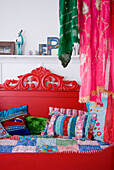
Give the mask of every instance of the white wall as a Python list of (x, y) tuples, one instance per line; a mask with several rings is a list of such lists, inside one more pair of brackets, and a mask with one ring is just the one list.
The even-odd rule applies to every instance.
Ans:
[[(0, 0), (0, 41), (14, 41), (17, 39), (18, 33), (22, 28), (24, 30), (23, 34), (25, 42), (24, 41), (23, 54), (27, 55), (25, 54), (30, 50), (34, 51), (39, 49), (38, 45), (41, 44), (45, 44), (47, 41), (47, 37), (51, 36), (55, 36), (59, 37), (59, 5), (59, 0)], [(4, 83), (4, 80), (13, 78), (16, 79), (18, 75), (24, 74), (29, 72), (33, 69), (40, 66), (41, 65), (49, 69), (56, 74), (63, 75), (66, 79), (73, 80), (73, 79), (80, 83), (79, 64), (79, 59), (75, 57), (71, 60), (70, 64), (65, 68), (63, 68), (63, 67), (55, 54), (57, 54), (57, 50), (53, 50), (52, 54), (52, 58), (48, 57), (42, 57), (32, 57), (28, 58), (23, 55), (22, 57), (18, 58), (6, 58), (1, 56), (0, 59), (0, 83)]]
[(58, 8), (58, 4), (59, 0), (0, 0), (0, 41), (14, 41), (17, 39), (18, 33), (22, 28), (24, 30), (23, 34), (24, 38), (25, 41), (23, 50), (23, 54), (27, 54), (28, 51), (31, 50), (33, 51), (38, 50), (38, 44), (46, 43), (47, 41), (47, 37), (52, 36), (59, 36), (59, 21)]
[(65, 80), (76, 80), (80, 85), (79, 67), (79, 59), (76, 57), (72, 57), (71, 61), (67, 67), (65, 68), (64, 69), (57, 57), (49, 57), (41, 56), (37, 57), (31, 56), (33, 57), (27, 57), (29, 58), (22, 56), (24, 57), (13, 58), (7, 57), (2, 57), (0, 60), (0, 83), (2, 83), (7, 79), (17, 79), (17, 76), (22, 75), (26, 73), (28, 73), (32, 71), (32, 69), (34, 69), (40, 66), (42, 66), (48, 69), (53, 73), (64, 76)]

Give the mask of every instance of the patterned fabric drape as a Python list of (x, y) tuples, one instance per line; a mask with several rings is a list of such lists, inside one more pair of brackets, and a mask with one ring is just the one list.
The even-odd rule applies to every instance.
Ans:
[(114, 0), (112, 0), (112, 6), (111, 4), (112, 8), (112, 25), (113, 37), (113, 47), (114, 45)]
[(103, 140), (108, 143), (111, 144), (113, 144), (114, 146), (114, 99), (113, 99), (111, 94), (108, 98), (107, 109), (105, 120), (104, 133), (104, 135)]
[[(112, 144), (114, 145), (114, 100), (111, 94), (108, 98), (107, 109), (105, 120), (104, 136), (103, 138), (105, 142), (109, 142), (107, 143)], [(112, 0), (111, 8), (112, 14), (112, 24), (113, 40), (113, 47), (114, 45), (114, 0)], [(113, 68), (110, 69), (114, 70), (114, 66)], [(114, 58), (114, 55), (113, 56)], [(114, 77), (113, 78), (114, 80)]]
[(107, 91), (114, 94), (114, 57), (112, 57), (113, 49), (112, 30), (111, 15), (110, 0), (79, 0), (78, 7), (79, 23), (80, 45), (79, 49), (80, 59), (80, 71), (81, 79), (80, 98), (80, 102), (86, 102), (90, 100), (100, 104), (102, 104), (100, 99), (101, 97), (101, 92), (105, 92)]
[(61, 60), (63, 67), (66, 67), (70, 61), (71, 59), (73, 43), (75, 42), (79, 42), (78, 35), (78, 21), (77, 4), (77, 0), (60, 0), (59, 3), (59, 11), (60, 27), (60, 32), (59, 49), (59, 59)]

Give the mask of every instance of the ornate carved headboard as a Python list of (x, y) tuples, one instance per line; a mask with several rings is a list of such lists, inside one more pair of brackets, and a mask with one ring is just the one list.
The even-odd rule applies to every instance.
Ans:
[(52, 71), (45, 69), (47, 68), (40, 67), (33, 70), (32, 69), (31, 73), (28, 73), (23, 75), (17, 76), (20, 79), (18, 80), (7, 80), (2, 84), (0, 84), (0, 89), (9, 90), (29, 90), (27, 89), (34, 90), (71, 90), (69, 91), (75, 90), (79, 90), (80, 86), (78, 85), (76, 81), (68, 81), (70, 80), (65, 81), (63, 76), (60, 76), (56, 74), (52, 73), (50, 72)]
[(18, 80), (7, 80), (2, 84), (0, 84), (0, 110), (9, 109), (7, 108), (15, 107), (27, 104), (28, 106), (28, 110), (30, 115), (37, 116), (47, 117), (48, 113), (48, 110), (49, 106), (59, 107), (72, 109), (72, 108), (80, 110), (86, 110), (85, 104), (81, 104), (78, 102), (79, 90), (80, 86), (78, 85), (76, 81), (74, 81), (64, 80), (64, 77), (53, 73), (45, 68), (41, 67), (39, 67), (29, 73), (22, 75), (18, 76)]

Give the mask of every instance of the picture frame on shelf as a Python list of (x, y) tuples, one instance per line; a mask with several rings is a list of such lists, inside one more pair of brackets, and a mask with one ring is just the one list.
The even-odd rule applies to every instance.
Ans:
[(15, 53), (15, 42), (6, 42), (0, 41), (0, 55), (14, 55)]

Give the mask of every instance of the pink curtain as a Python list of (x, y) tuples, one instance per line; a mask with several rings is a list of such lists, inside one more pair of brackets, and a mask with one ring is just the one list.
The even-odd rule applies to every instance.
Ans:
[(109, 0), (79, 0), (78, 4), (79, 26), (80, 46), (79, 50), (80, 58), (80, 66), (81, 84), (79, 100), (81, 102), (93, 101), (102, 105), (101, 98), (101, 92), (109, 92), (113, 94), (114, 94), (114, 57), (112, 57), (113, 47), (112, 31), (111, 14), (111, 10), (110, 5), (111, 7), (111, 1)]
[(114, 0), (112, 0), (112, 5), (111, 3), (112, 9), (112, 25), (113, 37), (113, 47), (114, 45)]
[(111, 94), (108, 98), (107, 109), (105, 120), (104, 135), (103, 140), (108, 143), (111, 144), (113, 144), (114, 146), (114, 98), (113, 100), (112, 96)]
[[(114, 100), (111, 94), (108, 98), (107, 109), (105, 120), (104, 135), (103, 140), (104, 138), (104, 141), (114, 145)], [(111, 6), (112, 16), (111, 20), (112, 18), (112, 24), (113, 40), (113, 47), (114, 45), (114, 0), (113, 0)], [(113, 76), (112, 79), (112, 81), (110, 81), (109, 86), (110, 84), (110, 89), (114, 89), (113, 85), (114, 85), (113, 83), (111, 83), (113, 81), (114, 77), (114, 67), (110, 67), (110, 73), (110, 77)], [(113, 66), (114, 66), (114, 60), (112, 60), (112, 62)], [(113, 54), (114, 54), (114, 50), (113, 49)], [(114, 55), (113, 56), (114, 59)]]

